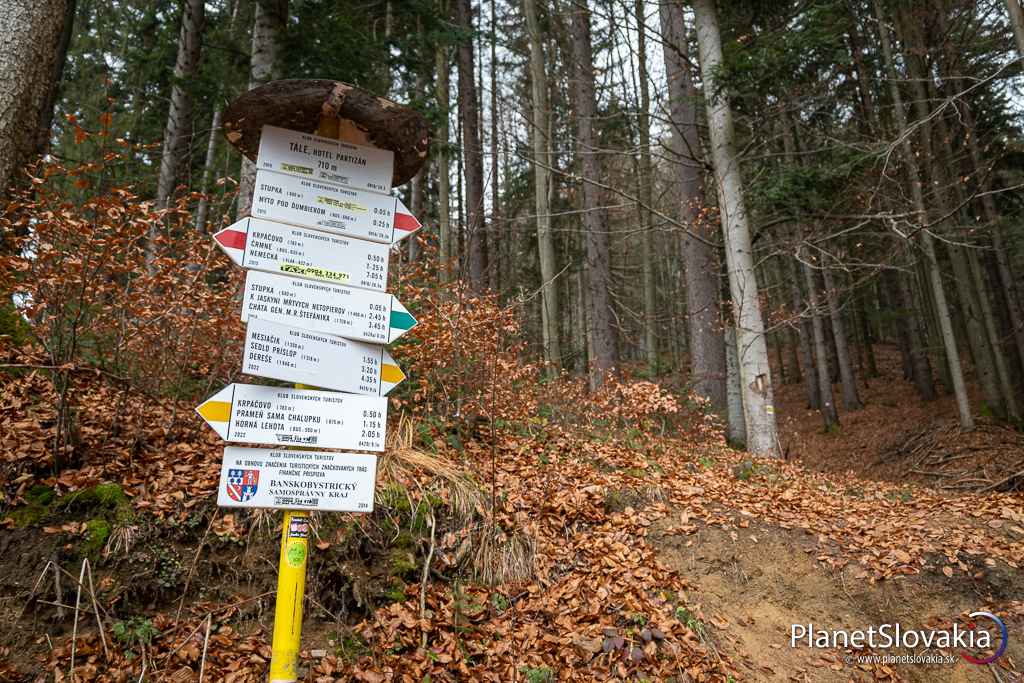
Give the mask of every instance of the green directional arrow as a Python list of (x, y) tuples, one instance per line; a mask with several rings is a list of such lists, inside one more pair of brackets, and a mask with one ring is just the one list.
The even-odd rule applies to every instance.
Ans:
[(416, 325), (417, 321), (411, 314), (406, 311), (392, 310), (390, 316), (389, 324), (391, 328), (407, 331)]

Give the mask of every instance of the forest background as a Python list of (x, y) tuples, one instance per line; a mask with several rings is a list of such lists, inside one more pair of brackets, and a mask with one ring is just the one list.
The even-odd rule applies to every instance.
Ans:
[[(127, 498), (99, 515), (80, 509), (62, 532), (105, 553), (139, 535), (138, 510), (182, 518), (180, 494), (209, 498), (211, 447), (188, 408), (238, 376), (243, 328), (234, 314), (240, 278), (208, 236), (247, 213), (254, 171), (222, 137), (224, 105), (254, 86), (281, 78), (337, 78), (415, 107), (429, 119), (433, 135), (427, 166), (398, 193), (426, 227), (395, 258), (391, 288), (422, 322), (394, 351), (409, 376), (392, 401), (407, 417), (392, 436), (402, 453), (380, 506), (394, 512), (413, 482), (430, 482), (452, 530), (474, 529), (475, 566), (490, 586), (540, 573), (545, 535), (521, 518), (530, 505), (494, 491), (505, 467), (548, 465), (547, 447), (586, 452), (619, 443), (630, 497), (606, 482), (597, 498), (603, 514), (676, 503), (687, 487), (714, 488), (679, 471), (671, 492), (629, 463), (646, 451), (738, 481), (775, 477), (795, 455), (811, 468), (885, 480), (901, 500), (910, 482), (969, 497), (947, 504), (1001, 512), (1024, 480), (1021, 428), (1024, 388), (1022, 73), (1024, 18), (1019, 0), (737, 2), (383, 0), (353, 3), (276, 0), (50, 0), (17, 4), (2, 20), (0, 123), (3, 247), (6, 512), (33, 509), (32, 523), (64, 517), (51, 502), (113, 482)], [(416, 512), (432, 498), (424, 494), (405, 506), (414, 566), (430, 566), (437, 530)], [(178, 538), (197, 557), (149, 606), (188, 588), (206, 538)], [(262, 521), (234, 516), (227, 532), (211, 507), (196, 524), (242, 538)], [(352, 575), (339, 572), (348, 597), (323, 609), (366, 607)], [(486, 490), (464, 512), (477, 521), (460, 523), (451, 491)], [(587, 491), (595, 471), (557, 476), (574, 495)], [(378, 576), (386, 590), (416, 592), (415, 572), (405, 566), (400, 588)], [(884, 578), (918, 562), (917, 555), (872, 569)], [(428, 611), (424, 568), (418, 620)], [(449, 538), (455, 567), (467, 551)], [(519, 575), (496, 556), (531, 566)], [(701, 634), (699, 661), (715, 648)], [(394, 547), (374, 540), (372, 558)], [(1010, 531), (1006, 557), (1021, 543)], [(87, 527), (102, 516), (107, 530)]]

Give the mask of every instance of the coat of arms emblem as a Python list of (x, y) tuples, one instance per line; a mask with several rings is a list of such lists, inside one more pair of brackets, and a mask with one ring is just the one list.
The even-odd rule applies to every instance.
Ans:
[(229, 469), (226, 487), (227, 493), (230, 498), (237, 502), (245, 502), (249, 500), (257, 493), (259, 474), (259, 469)]

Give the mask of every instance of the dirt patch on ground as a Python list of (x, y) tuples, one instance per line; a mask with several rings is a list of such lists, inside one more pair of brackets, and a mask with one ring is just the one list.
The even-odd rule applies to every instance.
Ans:
[[(821, 629), (862, 629), (887, 623), (913, 628), (956, 619), (958, 615), (981, 608), (985, 586), (948, 580), (940, 574), (920, 575), (875, 584), (853, 578), (852, 568), (831, 574), (817, 562), (815, 540), (803, 532), (756, 525), (736, 531), (707, 526), (690, 535), (672, 534), (673, 514), (653, 526), (650, 540), (662, 562), (678, 571), (699, 588), (701, 608), (713, 623), (703, 625), (710, 640), (748, 671), (750, 680), (819, 682), (890, 679), (932, 683), (937, 681), (966, 682), (995, 680), (988, 668), (969, 664), (953, 652), (945, 652), (957, 658), (954, 664), (869, 666), (844, 661), (851, 651), (811, 649), (805, 645), (790, 646), (791, 625), (812, 623)], [(1020, 661), (1024, 648), (1012, 638), (1003, 662)], [(925, 648), (914, 650), (889, 650), (873, 654), (923, 653)], [(1000, 671), (1003, 680), (1017, 680), (1013, 673)]]

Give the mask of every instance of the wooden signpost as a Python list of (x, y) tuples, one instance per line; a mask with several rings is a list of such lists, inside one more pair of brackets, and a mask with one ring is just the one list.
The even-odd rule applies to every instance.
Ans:
[[(389, 249), (421, 226), (400, 200), (390, 195), (391, 187), (411, 179), (424, 163), (429, 138), (425, 121), (419, 113), (345, 83), (324, 80), (287, 80), (264, 84), (233, 101), (224, 113), (226, 138), (254, 161), (258, 170), (250, 216), (213, 235), (215, 240), (236, 265), (247, 269), (242, 311), (247, 330), (242, 370), (250, 375), (297, 383), (295, 389), (232, 383), (197, 407), (197, 412), (225, 441), (293, 447), (287, 448), (225, 447), (218, 493), (218, 506), (284, 509), (269, 680), (273, 683), (296, 682), (311, 525), (308, 510), (360, 512), (373, 511), (377, 455), (322, 450), (384, 451), (387, 417), (387, 393), (406, 377), (383, 345), (395, 340), (416, 324), (414, 316), (386, 290)], [(340, 140), (314, 133), (333, 131), (359, 140)]]

